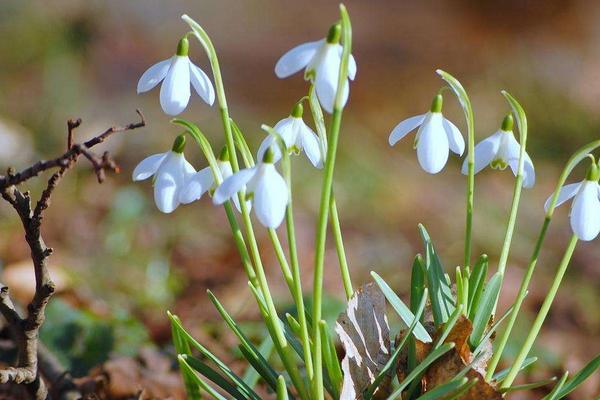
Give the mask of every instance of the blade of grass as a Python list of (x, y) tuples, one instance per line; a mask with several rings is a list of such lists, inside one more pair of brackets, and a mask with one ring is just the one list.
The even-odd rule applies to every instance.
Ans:
[[(276, 376), (272, 370), (264, 369), (264, 365), (257, 362), (257, 359), (251, 354), (246, 355), (243, 351), (247, 351), (246, 347), (239, 345), (238, 347), (246, 359), (251, 365), (246, 370), (242, 378), (247, 383), (249, 387), (253, 388), (257, 383), (261, 376), (269, 386), (275, 390), (276, 384)], [(274, 345), (271, 337), (267, 335), (257, 349), (259, 354), (267, 361), (273, 350)], [(266, 365), (270, 368), (268, 361)]]
[[(172, 333), (173, 341), (177, 355), (187, 355), (191, 354), (191, 350), (189, 344), (186, 340), (174, 326), (173, 322), (171, 322), (171, 329)], [(186, 373), (182, 370), (182, 376), (188, 399), (193, 400), (201, 400), (201, 395), (198, 386), (195, 382), (195, 380)]]
[(600, 355), (598, 355), (569, 380), (564, 384), (559, 393), (557, 399), (563, 398), (574, 390), (593, 373), (600, 368)]
[(548, 395), (543, 398), (543, 400), (555, 400), (560, 399), (560, 394), (561, 390), (565, 383), (567, 379), (569, 374), (567, 370), (558, 382), (553, 389)]
[[(382, 278), (376, 273), (372, 271), (371, 274), (377, 284), (387, 299), (403, 321), (407, 327), (411, 325), (414, 319), (414, 315), (410, 310)], [(427, 332), (421, 323), (417, 321), (417, 323), (413, 331), (414, 336), (421, 341), (428, 343), (432, 341), (431, 337)]]
[(284, 377), (280, 375), (277, 379), (277, 387), (276, 392), (277, 396), (277, 400), (288, 400), (288, 394)]
[(483, 292), (481, 301), (478, 306), (473, 321), (473, 330), (469, 338), (469, 342), (472, 347), (477, 347), (480, 343), (493, 312), (498, 297), (502, 282), (502, 275), (499, 273), (495, 273), (486, 286)]
[[(495, 374), (493, 376), (492, 380), (498, 382), (498, 383), (502, 381), (508, 374), (510, 368), (506, 368), (506, 369), (499, 371)], [(530, 357), (525, 360), (522, 365), (520, 371), (524, 370), (526, 368), (536, 362), (539, 359), (536, 357)]]
[(551, 378), (526, 384), (516, 385), (511, 386), (506, 388), (501, 388), (498, 390), (502, 393), (506, 393), (508, 392), (519, 391), (530, 390), (546, 386), (556, 381), (558, 377), (553, 377)]
[(489, 264), (487, 255), (483, 254), (475, 264), (469, 279), (469, 292), (468, 315), (470, 320), (473, 320), (475, 312), (478, 306), (480, 298), (484, 288)]
[(319, 323), (323, 348), (323, 359), (329, 379), (331, 388), (331, 394), (333, 398), (339, 398), (343, 379), (343, 375), (338, 357), (336, 352), (335, 345), (330, 335), (328, 324), (323, 319)]
[(417, 400), (433, 400), (440, 399), (445, 396), (456, 390), (460, 389), (460, 387), (468, 383), (468, 378), (462, 378), (458, 380), (453, 380), (447, 383), (438, 386), (431, 390), (429, 390), (425, 393), (417, 398)]
[(192, 380), (202, 389), (210, 395), (217, 400), (228, 400), (222, 396), (206, 382), (200, 377), (196, 374), (186, 361), (183, 355), (178, 356), (178, 361), (180, 368), (183, 372), (185, 376)]

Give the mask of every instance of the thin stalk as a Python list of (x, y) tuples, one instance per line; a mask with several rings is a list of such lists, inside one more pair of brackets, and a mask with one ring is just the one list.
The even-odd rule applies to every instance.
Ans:
[(310, 339), (306, 317), (306, 313), (301, 282), (300, 266), (298, 258), (297, 245), (293, 212), (292, 189), (291, 168), (291, 163), (288, 155), (284, 153), (283, 162), (283, 170), (288, 189), (289, 202), (286, 211), (286, 224), (288, 243), (292, 272), (292, 285), (293, 283), (292, 294), (297, 307), (298, 320), (300, 327), (300, 338), (302, 342), (307, 376), (310, 382), (314, 379), (313, 361), (312, 357)]
[(501, 388), (506, 388), (510, 387), (519, 372), (520, 367), (527, 356), (543, 324), (556, 295), (569, 264), (578, 241), (576, 236), (572, 235), (564, 255), (558, 268), (551, 286), (533, 324), (527, 337), (509, 371), (507, 377), (503, 380)]
[(347, 300), (351, 299), (353, 292), (353, 288), (346, 256), (342, 234), (338, 214), (335, 198), (334, 194), (332, 192), (330, 200), (330, 216), (332, 231), (335, 243), (342, 280)]
[(547, 215), (540, 231), (533, 253), (529, 262), (528, 267), (523, 277), (519, 291), (508, 321), (507, 326), (499, 340), (497, 342), (497, 347), (494, 352), (493, 356), (488, 364), (486, 376), (486, 381), (490, 381), (502, 356), (503, 351), (507, 343), (523, 302), (527, 294), (528, 287), (534, 272), (541, 249), (552, 217)]
[(274, 248), (276, 256), (280, 265), (284, 279), (291, 293), (293, 294), (293, 288), (294, 286), (292, 273), (289, 265), (285, 255), (279, 238), (275, 229), (269, 227), (268, 232), (269, 236)]
[(322, 304), (325, 248), (328, 214), (332, 191), (333, 175), (343, 109), (342, 101), (343, 87), (348, 84), (348, 63), (351, 47), (351, 25), (345, 7), (340, 5), (342, 24), (343, 49), (333, 113), (330, 135), (324, 169), (325, 171), (322, 185), (320, 207), (316, 236), (316, 247), (313, 289), (313, 310), (312, 317), (314, 322), (312, 335), (314, 346), (313, 350), (314, 364), (313, 396), (315, 400), (324, 399), (322, 346), (318, 323), (322, 318)]

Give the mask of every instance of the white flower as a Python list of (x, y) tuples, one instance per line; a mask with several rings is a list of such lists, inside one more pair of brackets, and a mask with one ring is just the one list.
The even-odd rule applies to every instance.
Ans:
[[(294, 108), (290, 116), (280, 121), (275, 125), (274, 130), (280, 135), (288, 150), (298, 154), (304, 151), (307, 157), (316, 168), (322, 168), (323, 164), (323, 158), (319, 138), (309, 126), (305, 124), (302, 118), (302, 106), (298, 103)], [(275, 163), (281, 158), (281, 152), (275, 139), (272, 135), (268, 135), (263, 141), (260, 146), (257, 155), (258, 159), (263, 159), (265, 151), (270, 148), (273, 150)]]
[(448, 161), (449, 149), (460, 156), (464, 153), (465, 143), (463, 137), (458, 128), (451, 122), (442, 116), (441, 112), (442, 106), (442, 96), (438, 94), (434, 98), (430, 111), (425, 114), (415, 116), (407, 119), (399, 123), (392, 131), (389, 137), (389, 144), (392, 146), (412, 131), (418, 127), (415, 142), (418, 160), (422, 168), (428, 173), (433, 174), (440, 172)]
[[(305, 79), (310, 79), (315, 86), (316, 92), (320, 102), (327, 112), (332, 114), (338, 85), (339, 71), (343, 48), (339, 43), (341, 31), (340, 24), (335, 24), (330, 30), (326, 39), (305, 43), (295, 47), (284, 54), (276, 63), (275, 72), (279, 78), (285, 78), (305, 69)], [(354, 80), (357, 68), (354, 57), (350, 54), (348, 65), (348, 78)], [(342, 106), (346, 104), (349, 93), (349, 84), (346, 78), (343, 90), (343, 97)]]
[(241, 170), (227, 178), (223, 182), (216, 190), (213, 197), (214, 204), (221, 204), (233, 197), (246, 186), (246, 196), (252, 198), (253, 207), (260, 223), (267, 228), (277, 228), (283, 220), (288, 202), (288, 189), (284, 180), (275, 168), (272, 157), (273, 155), (272, 151), (267, 151), (262, 162), (251, 168)]
[(180, 204), (186, 204), (198, 199), (205, 190), (204, 188), (198, 187), (193, 191), (188, 190), (186, 185), (189, 178), (196, 173), (195, 169), (190, 163), (186, 161), (182, 151), (185, 144), (184, 136), (180, 136), (176, 139), (171, 151), (150, 156), (141, 161), (136, 167), (133, 172), (132, 177), (134, 181), (141, 181), (153, 176), (154, 194), (154, 200), (159, 210), (164, 213), (170, 213), (176, 209)]
[(191, 95), (190, 86), (190, 82), (198, 94), (207, 104), (212, 105), (215, 98), (215, 94), (213, 86), (209, 78), (201, 69), (191, 62), (188, 56), (188, 41), (185, 37), (179, 43), (176, 55), (166, 60), (159, 62), (146, 70), (139, 80), (137, 87), (138, 94), (149, 91), (164, 80), (160, 92), (160, 103), (163, 110), (166, 114), (174, 116), (180, 114), (187, 106)]
[[(212, 171), (210, 167), (207, 167), (189, 176), (184, 189), (181, 195), (183, 199), (191, 201), (198, 200), (204, 193), (216, 191), (217, 187)], [(232, 167), (227, 155), (226, 147), (217, 161), (217, 165), (223, 181), (233, 175)], [(233, 202), (237, 210), (241, 212), (240, 202), (237, 196), (233, 196)], [(246, 205), (248, 209), (251, 209), (251, 202), (247, 200)]]
[[(563, 186), (560, 191), (556, 204), (557, 207), (573, 197), (574, 199), (571, 207), (570, 218), (571, 227), (574, 233), (580, 240), (587, 241), (593, 240), (600, 232), (600, 187), (596, 180), (585, 179), (584, 181)], [(550, 196), (545, 203), (545, 209), (548, 210), (553, 196)]]
[[(489, 165), (494, 169), (504, 170), (509, 165), (516, 177), (518, 170), (518, 164), (520, 153), (520, 145), (515, 138), (512, 130), (513, 124), (513, 120), (511, 115), (507, 115), (503, 121), (501, 129), (496, 132), (476, 145), (474, 149), (474, 157), (475, 159), (474, 170), (476, 174)], [(523, 187), (530, 188), (534, 186), (535, 182), (535, 170), (531, 159), (527, 153), (525, 155), (523, 173)], [(466, 175), (468, 172), (468, 160), (465, 160), (462, 167), (462, 173)]]

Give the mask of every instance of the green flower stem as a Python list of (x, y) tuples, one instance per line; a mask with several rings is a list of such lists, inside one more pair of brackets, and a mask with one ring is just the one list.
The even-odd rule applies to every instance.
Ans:
[(275, 229), (269, 227), (268, 232), (271, 241), (273, 245), (276, 256), (281, 268), (283, 276), (289, 289), (292, 294), (294, 285), (292, 273), (281, 244), (279, 238)]
[(302, 342), (307, 376), (310, 382), (313, 380), (314, 376), (313, 362), (310, 339), (306, 317), (306, 313), (301, 282), (300, 267), (298, 257), (296, 236), (295, 235), (295, 226), (293, 214), (292, 188), (291, 169), (291, 165), (289, 155), (284, 152), (283, 161), (283, 170), (288, 189), (289, 202), (286, 211), (286, 225), (288, 240), (289, 252), (291, 261), (293, 284), (292, 294), (297, 308), (298, 320), (300, 327), (300, 338)]
[(559, 288), (572, 256), (577, 244), (578, 240), (576, 236), (572, 235), (564, 255), (558, 268), (552, 284), (532, 326), (527, 337), (509, 371), (507, 377), (503, 380), (501, 388), (506, 388), (510, 387), (517, 375), (523, 362), (527, 356), (542, 326)]
[(323, 366), (321, 337), (318, 323), (322, 318), (322, 304), (325, 246), (327, 229), (328, 213), (331, 199), (334, 167), (343, 110), (342, 101), (342, 91), (343, 85), (347, 85), (348, 64), (351, 48), (351, 27), (348, 15), (344, 6), (340, 4), (340, 11), (342, 23), (343, 39), (343, 51), (340, 65), (339, 76), (327, 152), (324, 170), (324, 176), (321, 193), (320, 209), (316, 234), (316, 248), (313, 287), (313, 308), (312, 319), (316, 322), (312, 325), (313, 330), (312, 335), (314, 346), (313, 350), (314, 360), (313, 399), (318, 400), (324, 399), (323, 378)]
[[(254, 265), (259, 287), (268, 309), (270, 317), (267, 321), (271, 326), (277, 346), (280, 350), (280, 355), (290, 375), (302, 398), (307, 398), (305, 386), (284, 335), (269, 289), (258, 246), (245, 200), (243, 191), (238, 194), (242, 217), (250, 247), (250, 254)], [(190, 25), (195, 36), (203, 46), (208, 56), (213, 74), (217, 99), (225, 134), (226, 144), (233, 172), (237, 172), (239, 168), (236, 151), (222, 78), (217, 55), (209, 36), (202, 27), (187, 15), (183, 15), (182, 19)]]
[(459, 81), (451, 75), (442, 70), (438, 69), (437, 74), (447, 82), (457, 97), (463, 110), (467, 124), (468, 139), (467, 144), (468, 148), (467, 161), (468, 172), (467, 177), (466, 210), (465, 248), (464, 251), (464, 269), (466, 273), (470, 267), (470, 263), (472, 248), (472, 233), (474, 201), (474, 170), (475, 156), (474, 152), (475, 142), (474, 117), (471, 102), (465, 90)]
[(334, 193), (331, 193), (330, 204), (330, 216), (332, 231), (335, 243), (340, 269), (343, 284), (347, 300), (351, 298), (353, 294), (353, 289), (343, 241), (343, 239), (338, 214)]
[(490, 381), (501, 358), (505, 347), (510, 336), (523, 302), (527, 294), (528, 287), (534, 272), (541, 249), (554, 212), (560, 191), (573, 169), (592, 151), (600, 146), (600, 140), (596, 140), (584, 146), (574, 153), (567, 163), (560, 176), (549, 206), (531, 257), (526, 271), (522, 279), (520, 288), (504, 332), (498, 341), (493, 356), (488, 364), (486, 375), (486, 380)]

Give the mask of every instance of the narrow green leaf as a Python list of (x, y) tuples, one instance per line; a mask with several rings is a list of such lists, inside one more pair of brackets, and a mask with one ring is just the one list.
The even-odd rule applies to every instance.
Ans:
[(414, 314), (413, 320), (408, 328), (399, 344), (397, 344), (392, 355), (371, 384), (366, 390), (364, 396), (365, 399), (371, 399), (373, 395), (385, 377), (396, 366), (402, 350), (408, 339), (413, 336), (413, 332), (423, 314), (425, 307), (428, 293), (426, 288), (422, 294), (422, 298), (415, 315)]
[(423, 292), (425, 288), (425, 284), (426, 280), (425, 275), (425, 264), (423, 259), (421, 255), (418, 253), (414, 260), (412, 268), (411, 277), (411, 287), (410, 308), (413, 313), (416, 313), (417, 310), (421, 301)]
[(469, 341), (472, 347), (478, 346), (483, 336), (488, 323), (489, 322), (498, 297), (502, 282), (502, 275), (498, 273), (495, 273), (485, 287), (481, 301), (478, 306), (473, 321), (473, 330), (470, 336)]
[(447, 338), (454, 327), (460, 316), (462, 312), (463, 306), (459, 305), (452, 314), (444, 325), (442, 333), (436, 341), (434, 345), (434, 349), (440, 347), (444, 342)]
[[(248, 351), (246, 347), (239, 345), (238, 347), (244, 357), (250, 364), (241, 378), (247, 383), (249, 387), (254, 388), (261, 376), (274, 391), (276, 387), (276, 376), (274, 372), (267, 361), (266, 366), (258, 362), (258, 358), (255, 358), (253, 354), (248, 353), (248, 355), (244, 354), (244, 351)], [(270, 336), (266, 335), (265, 339), (262, 342), (257, 349), (260, 355), (266, 360), (269, 358), (273, 350), (274, 346), (273, 342)], [(263, 369), (267, 367), (269, 369)]]
[[(384, 295), (406, 325), (406, 326), (410, 326), (414, 319), (414, 315), (396, 294), (378, 274), (372, 271), (371, 274), (375, 281), (382, 291)], [(428, 343), (432, 341), (431, 337), (420, 322), (417, 321), (417, 323), (413, 331), (413, 333), (418, 340)]]
[(491, 338), (494, 333), (502, 323), (511, 313), (514, 307), (514, 305), (508, 308), (501, 317), (497, 319), (487, 331), (483, 338), (482, 338), (480, 342), (473, 352), (473, 355), (478, 355), (483, 349), (487, 340)]
[(291, 314), (287, 313), (286, 314), (286, 319), (288, 324), (293, 332), (296, 336), (300, 336), (301, 332), (301, 328), (299, 323)]
[[(176, 316), (169, 314), (172, 324), (187, 341), (192, 346), (213, 363), (224, 373), (227, 378), (236, 383), (239, 387), (243, 387), (250, 394), (254, 392), (249, 388), (240, 377), (235, 374), (226, 364), (191, 336), (183, 327), (180, 320)], [(258, 397), (257, 400), (261, 400)]]
[(194, 381), (199, 387), (205, 391), (215, 399), (220, 400), (228, 400), (222, 396), (206, 382), (202, 378), (197, 375), (191, 367), (186, 361), (183, 355), (178, 355), (178, 361), (179, 365), (185, 376)]
[(551, 378), (526, 384), (516, 385), (511, 386), (506, 388), (500, 388), (499, 391), (503, 393), (517, 391), (530, 390), (549, 385), (557, 380), (556, 376)]
[(454, 392), (448, 395), (443, 399), (445, 400), (457, 400), (462, 398), (463, 394), (467, 393), (479, 380), (480, 379), (476, 378), (471, 380), (467, 383), (459, 388)]
[(211, 381), (232, 396), (237, 400), (260, 399), (256, 393), (252, 392), (247, 394), (243, 387), (239, 390), (216, 371), (201, 360), (191, 356), (184, 356), (181, 357), (186, 361), (189, 366)]
[(555, 400), (560, 399), (560, 393), (568, 377), (569, 373), (570, 372), (566, 371), (558, 382), (553, 389), (548, 395), (543, 398), (543, 400)]
[(440, 399), (445, 396), (458, 389), (462, 386), (468, 383), (468, 378), (463, 378), (458, 380), (453, 380), (447, 383), (437, 386), (433, 389), (428, 391), (416, 399), (419, 400), (433, 400)]
[[(502, 381), (508, 374), (510, 370), (510, 368), (506, 368), (506, 369), (500, 371), (493, 375), (492, 380), (498, 383)], [(520, 371), (524, 370), (526, 368), (536, 362), (538, 358), (536, 357), (531, 357), (526, 359), (525, 359), (520, 369)]]
[(331, 382), (332, 396), (334, 398), (339, 398), (343, 379), (343, 375), (337, 355), (335, 346), (329, 333), (329, 329), (327, 324), (323, 319), (319, 323), (319, 327), (323, 352), (323, 359), (327, 374)]
[(277, 400), (288, 400), (288, 394), (284, 377), (280, 375), (277, 379), (277, 387), (276, 391), (277, 395)]
[(454, 343), (448, 343), (443, 345), (429, 353), (427, 357), (412, 371), (409, 374), (400, 384), (398, 388), (386, 399), (393, 400), (399, 398), (405, 388), (416, 378), (430, 366), (433, 362), (446, 353), (455, 347)]
[(479, 258), (475, 264), (469, 280), (469, 292), (468, 315), (470, 320), (473, 320), (475, 312), (478, 306), (480, 298), (484, 288), (489, 264), (487, 255), (484, 254)]
[(598, 355), (569, 380), (567, 381), (561, 389), (558, 396), (556, 399), (563, 398), (574, 390), (584, 381), (600, 367), (600, 355)]
[[(172, 321), (171, 326), (173, 341), (177, 355), (187, 355), (191, 354), (191, 350), (189, 344), (176, 328)], [(184, 372), (182, 368), (182, 376), (188, 399), (193, 400), (197, 400), (201, 399), (200, 392), (198, 386), (195, 382), (194, 378), (189, 376), (189, 374)], [(167, 313), (170, 317), (172, 314), (168, 310)]]
[(441, 262), (436, 252), (430, 237), (424, 226), (419, 224), (419, 230), (426, 249), (426, 255), (425, 260), (427, 279), (427, 285), (429, 289), (432, 311), (436, 326), (443, 324), (454, 310), (455, 301), (453, 297), (451, 289), (449, 285), (449, 279), (444, 272)]
[(252, 357), (253, 363), (261, 366), (257, 370), (266, 382), (272, 384), (272, 387), (275, 391), (276, 378), (278, 374), (274, 370), (260, 352), (241, 330), (235, 321), (225, 309), (213, 293), (209, 289), (207, 291), (209, 298), (223, 319), (231, 330), (236, 336), (240, 342), (240, 346), (246, 350), (241, 353), (245, 355), (249, 362), (252, 362), (247, 358)]

